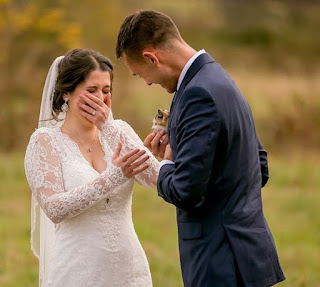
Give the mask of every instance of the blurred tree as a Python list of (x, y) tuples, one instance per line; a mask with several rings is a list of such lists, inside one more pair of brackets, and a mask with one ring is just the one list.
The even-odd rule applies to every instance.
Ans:
[[(115, 61), (114, 52), (117, 32), (121, 23), (128, 14), (139, 9), (154, 9), (169, 14), (177, 24), (185, 40), (196, 49), (204, 48), (209, 52), (230, 71), (244, 71), (250, 65), (252, 77), (258, 70), (278, 71), (288, 74), (316, 74), (319, 66), (320, 37), (317, 36), (320, 23), (320, 1), (262, 0), (249, 1), (245, 0), (175, 0), (121, 0), (117, 1), (89, 0), (76, 1), (72, 0), (0, 0), (0, 150), (24, 149), (32, 130), (36, 127), (42, 89), (46, 73), (54, 58), (75, 47), (85, 47), (95, 49), (109, 57), (115, 64), (114, 110), (116, 115), (129, 121), (139, 132), (139, 125), (145, 131), (149, 125), (146, 120), (145, 105), (139, 102), (148, 99), (151, 108), (158, 99), (149, 97), (149, 93), (159, 93), (156, 89), (141, 89), (138, 81), (132, 78), (128, 70), (121, 61)], [(311, 106), (319, 101), (308, 102), (303, 92), (298, 95)], [(270, 130), (265, 129), (271, 141), (277, 136)], [(283, 130), (283, 137), (287, 136), (293, 128)], [(291, 114), (282, 114), (285, 118)], [(262, 119), (268, 123), (267, 118)]]
[(252, 1), (242, 0), (228, 0), (230, 1), (217, 0), (218, 6), (223, 16), (224, 25), (222, 30), (218, 33), (220, 40), (228, 42), (249, 45), (259, 45), (263, 48), (279, 48), (285, 51), (298, 55), (308, 56), (312, 58), (317, 54), (320, 49), (320, 37), (316, 36), (320, 23), (320, 19), (319, 15), (320, 11), (319, 1), (312, 0), (306, 1), (293, 1), (287, 0), (283, 1), (275, 0), (271, 1), (259, 0)]
[[(80, 29), (78, 24), (69, 21), (66, 11), (61, 8), (50, 5), (51, 1), (42, 1), (36, 2), (10, 0), (0, 1), (0, 50), (0, 89), (1, 97), (0, 124), (1, 128), (0, 147), (5, 150), (13, 149), (21, 146), (21, 135), (25, 135), (26, 128), (25, 124), (29, 122), (29, 118), (38, 114), (39, 106), (39, 92), (44, 81), (44, 70), (47, 70), (55, 56), (60, 52), (63, 53), (67, 50), (75, 45), (80, 44)], [(32, 127), (26, 127), (29, 132)]]

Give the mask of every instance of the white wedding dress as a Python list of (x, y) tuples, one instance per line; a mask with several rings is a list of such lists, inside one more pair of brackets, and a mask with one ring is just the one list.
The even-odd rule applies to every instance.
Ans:
[[(120, 140), (122, 144), (122, 154), (136, 148), (144, 148), (141, 140), (127, 123), (109, 118), (104, 125), (99, 137), (104, 151), (107, 169), (100, 174), (96, 171), (82, 155), (76, 143), (71, 140), (66, 134), (62, 133), (60, 128), (39, 128), (32, 134), (25, 156), (25, 166), (26, 176), (32, 192), (45, 214), (54, 222), (54, 236), (50, 252), (50, 258), (46, 258), (48, 263), (46, 274), (40, 274), (40, 287), (108, 287), (148, 287), (152, 286), (151, 276), (147, 259), (134, 229), (132, 218), (132, 194), (134, 179), (129, 179), (124, 176), (121, 169), (112, 165), (111, 158)], [(150, 156), (148, 160), (149, 168), (134, 177), (141, 184), (148, 187), (154, 187), (158, 171), (159, 163), (148, 150)]]

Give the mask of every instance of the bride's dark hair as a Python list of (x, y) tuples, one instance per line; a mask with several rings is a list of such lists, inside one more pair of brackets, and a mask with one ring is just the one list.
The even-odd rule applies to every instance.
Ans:
[(65, 93), (69, 93), (74, 91), (78, 84), (82, 83), (86, 78), (89, 73), (97, 69), (104, 71), (108, 71), (110, 74), (111, 84), (113, 79), (113, 66), (110, 60), (96, 51), (88, 49), (82, 49), (76, 48), (66, 53), (64, 57), (58, 65), (58, 74), (55, 86), (53, 98), (52, 109), (52, 114), (54, 119), (58, 120), (58, 116), (61, 111), (61, 107), (64, 102), (63, 95)]

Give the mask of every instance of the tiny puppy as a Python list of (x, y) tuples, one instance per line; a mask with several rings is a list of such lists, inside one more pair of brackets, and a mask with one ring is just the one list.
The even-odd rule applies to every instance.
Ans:
[(154, 118), (153, 120), (152, 131), (156, 133), (161, 130), (164, 130), (166, 133), (167, 131), (167, 129), (168, 121), (170, 113), (168, 110), (164, 109), (158, 109), (158, 113), (157, 114)]

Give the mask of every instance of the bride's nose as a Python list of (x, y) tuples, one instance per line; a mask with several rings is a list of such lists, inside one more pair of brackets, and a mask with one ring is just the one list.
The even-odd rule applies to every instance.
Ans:
[(104, 100), (104, 94), (102, 90), (100, 91), (96, 91), (94, 94), (95, 96), (102, 100)]

